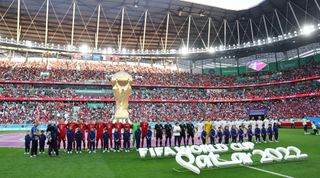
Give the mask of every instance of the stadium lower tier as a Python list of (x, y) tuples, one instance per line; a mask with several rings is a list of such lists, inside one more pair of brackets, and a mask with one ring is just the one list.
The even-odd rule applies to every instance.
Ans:
[[(203, 103), (129, 103), (129, 108), (130, 118), (139, 120), (146, 119), (149, 121), (155, 121), (159, 119), (163, 121), (195, 121), (209, 118), (217, 120), (227, 120), (246, 119), (256, 117), (249, 110), (262, 109), (266, 112), (259, 114), (259, 117), (266, 117), (272, 119), (278, 119), (301, 118), (308, 116), (320, 116), (320, 96), (312, 96), (314, 97), (292, 98), (281, 100), (274, 100), (251, 102)], [(51, 120), (63, 119), (67, 120), (71, 118), (76, 119), (83, 119), (87, 122), (98, 120), (109, 120), (114, 116), (115, 110), (115, 106), (113, 102), (67, 102), (25, 101), (0, 101), (0, 124), (13, 124), (32, 123), (36, 120), (43, 124), (44, 124)]]

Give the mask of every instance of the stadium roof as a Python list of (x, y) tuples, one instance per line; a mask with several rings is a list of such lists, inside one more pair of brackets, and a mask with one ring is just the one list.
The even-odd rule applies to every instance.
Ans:
[(256, 6), (265, 0), (240, 0), (242, 1), (236, 0), (198, 0), (180, 0), (183, 1), (188, 2), (196, 4), (200, 4), (202, 5), (216, 7), (224, 9), (235, 10), (246, 10)]

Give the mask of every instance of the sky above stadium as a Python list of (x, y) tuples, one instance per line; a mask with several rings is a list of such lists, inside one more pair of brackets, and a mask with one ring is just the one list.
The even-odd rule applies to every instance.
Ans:
[(182, 1), (189, 2), (191, 3), (198, 4), (215, 7), (221, 8), (223, 9), (234, 10), (236, 11), (249, 9), (256, 6), (265, 0), (179, 0)]

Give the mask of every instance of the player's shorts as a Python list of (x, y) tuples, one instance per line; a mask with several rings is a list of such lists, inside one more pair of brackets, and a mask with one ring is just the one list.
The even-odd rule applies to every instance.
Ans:
[(201, 132), (197, 132), (197, 137), (201, 137), (202, 134), (202, 130)]
[(59, 135), (58, 140), (64, 140), (65, 142), (66, 138), (66, 135)]
[(82, 137), (83, 135), (82, 139), (84, 142), (86, 137), (85, 133), (82, 133)]
[(100, 135), (96, 137), (96, 140), (103, 140), (103, 135)]
[(187, 136), (190, 137), (194, 137), (194, 133), (190, 134), (188, 132)]
[(142, 134), (142, 138), (145, 138), (146, 136), (146, 132), (142, 132), (141, 136)]
[(112, 133), (113, 132), (109, 133), (109, 139), (111, 139), (111, 141), (113, 137)]
[(132, 131), (132, 139), (135, 140), (135, 133), (134, 135), (135, 131)]

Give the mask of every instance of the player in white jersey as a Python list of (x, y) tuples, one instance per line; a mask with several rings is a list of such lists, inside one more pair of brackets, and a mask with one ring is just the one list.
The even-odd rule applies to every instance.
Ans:
[(201, 137), (202, 132), (204, 128), (204, 125), (202, 121), (198, 121), (197, 126), (196, 124), (197, 130), (197, 136), (199, 140)]
[(231, 121), (229, 121), (229, 125), (228, 125), (230, 129), (234, 124), (235, 126), (235, 121), (233, 120)]
[(254, 120), (250, 120), (250, 124), (252, 127), (253, 132), (254, 131), (256, 127), (256, 121)]
[(270, 122), (268, 118), (265, 118), (263, 121), (263, 123), (265, 126), (266, 128), (268, 126)]
[(244, 127), (247, 128), (248, 128), (249, 125), (249, 121), (247, 120), (246, 119), (243, 123)]
[(257, 124), (260, 129), (262, 128), (263, 122), (262, 120), (257, 120), (256, 124)]
[(221, 120), (220, 120), (216, 122), (216, 128), (218, 128), (222, 126), (222, 124)]
[(239, 126), (243, 125), (242, 124), (241, 120), (237, 119), (235, 122), (236, 127), (239, 128)]
[(228, 123), (224, 120), (219, 121), (221, 122), (221, 125), (219, 125), (223, 128), (225, 128), (225, 127), (227, 124)]
[(217, 121), (216, 120), (212, 120), (212, 122), (211, 120), (212, 126), (216, 127), (217, 125)]
[(271, 119), (270, 123), (271, 123), (273, 127), (274, 123), (278, 122), (277, 121), (273, 119)]
[(224, 127), (223, 128), (227, 127), (225, 126), (230, 126), (231, 124), (231, 122), (227, 120), (224, 122)]

